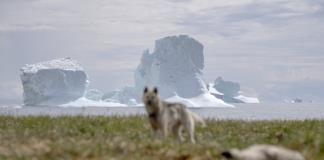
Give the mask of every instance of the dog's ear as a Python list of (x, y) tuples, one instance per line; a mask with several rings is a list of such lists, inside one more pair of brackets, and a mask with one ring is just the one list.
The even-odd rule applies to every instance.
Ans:
[(230, 151), (223, 151), (221, 154), (222, 156), (228, 159), (229, 159), (233, 158), (233, 156)]
[(157, 87), (154, 87), (153, 93), (154, 92), (156, 94), (158, 94), (158, 90)]
[(146, 85), (144, 89), (144, 94), (148, 92), (148, 87)]

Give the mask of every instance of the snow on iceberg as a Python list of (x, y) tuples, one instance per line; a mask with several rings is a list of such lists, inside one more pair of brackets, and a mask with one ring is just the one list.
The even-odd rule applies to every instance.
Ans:
[(127, 106), (127, 105), (119, 103), (110, 102), (98, 101), (91, 100), (84, 97), (82, 97), (78, 99), (74, 101), (73, 101), (63, 104), (59, 105), (59, 106), (64, 107), (123, 107)]
[(224, 94), (218, 91), (214, 88), (214, 83), (209, 83), (207, 86), (207, 88), (210, 94), (214, 96), (219, 99), (222, 99), (223, 101), (224, 97)]
[(214, 86), (216, 84), (212, 83), (209, 83), (207, 87), (209, 92), (212, 94), (219, 95), (224, 95), (224, 94), (215, 89)]
[(56, 105), (66, 103), (77, 99), (83, 96), (86, 88), (88, 84), (88, 79), (87, 75), (81, 65), (76, 61), (69, 58), (62, 58), (49, 61), (32, 64), (28, 64), (21, 68), (21, 75), (20, 75), (23, 87), (23, 91), (24, 105)]
[(243, 102), (244, 103), (260, 103), (259, 99), (254, 97), (249, 97), (241, 95), (239, 95), (235, 97), (234, 98)]
[(166, 101), (171, 102), (176, 102), (184, 104), (189, 107), (235, 107), (232, 105), (228, 104), (221, 100), (208, 93), (204, 93), (195, 97), (189, 98), (183, 98), (177, 95), (174, 95), (174, 96), (167, 99), (166, 100)]
[(194, 102), (189, 99), (184, 98), (180, 97), (176, 94), (175, 95), (167, 99), (166, 100), (166, 101), (171, 102), (175, 103), (173, 102), (175, 102), (184, 104), (189, 107), (196, 107), (200, 106), (198, 104)]
[(220, 99), (219, 99), (212, 95), (208, 93), (205, 93), (201, 94), (195, 97), (189, 99), (192, 101), (198, 104), (198, 107), (235, 107), (232, 105), (227, 103)]

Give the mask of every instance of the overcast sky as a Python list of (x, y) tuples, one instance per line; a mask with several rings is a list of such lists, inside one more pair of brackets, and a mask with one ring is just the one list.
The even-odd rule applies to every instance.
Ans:
[(71, 57), (78, 60), (83, 65), (90, 77), (91, 83), (90, 88), (97, 88), (103, 91), (110, 91), (128, 85), (133, 85), (133, 72), (138, 64), (143, 50), (147, 48), (153, 50), (155, 39), (170, 35), (187, 34), (204, 44), (205, 58), (204, 76), (206, 81), (212, 81), (222, 75), (225, 79), (240, 82), (243, 89), (247, 94), (258, 95), (261, 99), (267, 101), (299, 97), (309, 100), (320, 101), (324, 96), (324, 0), (318, 0), (194, 0), (88, 0), (0, 0), (0, 81), (0, 103), (8, 103), (12, 101), (20, 101), (22, 96), (22, 88), (19, 77), (19, 70), (23, 65), (56, 58)]

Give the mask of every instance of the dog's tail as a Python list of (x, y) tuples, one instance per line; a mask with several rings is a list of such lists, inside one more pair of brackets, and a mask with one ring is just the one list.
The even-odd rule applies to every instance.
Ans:
[(199, 123), (203, 126), (201, 127), (206, 127), (206, 123), (205, 122), (200, 116), (195, 113), (191, 111), (190, 112), (190, 113), (195, 122)]

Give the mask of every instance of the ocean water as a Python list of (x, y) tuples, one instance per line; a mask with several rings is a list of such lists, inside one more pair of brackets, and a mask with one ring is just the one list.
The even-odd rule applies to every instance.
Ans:
[[(239, 120), (294, 120), (317, 119), (324, 119), (324, 104), (261, 104), (234, 104), (236, 108), (217, 108), (211, 107), (191, 108), (189, 109), (193, 111), (205, 118), (210, 118), (224, 120), (230, 119)], [(91, 116), (101, 115), (106, 116), (121, 116), (142, 115), (146, 113), (144, 107), (75, 107), (64, 107), (46, 106), (48, 107), (40, 106), (2, 106), (0, 109), (0, 115), (23, 116), (37, 116), (41, 115), (56, 116), (74, 116), (78, 115)]]

